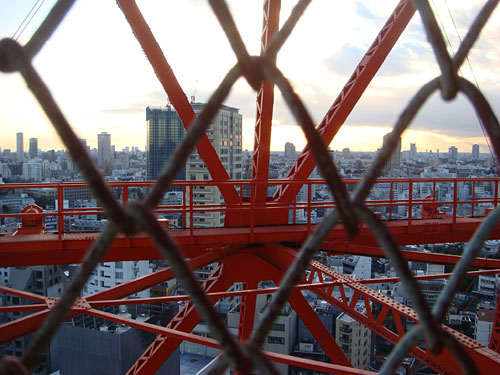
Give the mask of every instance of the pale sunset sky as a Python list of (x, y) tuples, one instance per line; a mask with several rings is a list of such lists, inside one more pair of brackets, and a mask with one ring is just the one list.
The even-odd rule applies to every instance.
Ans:
[[(79, 0), (50, 40), (34, 60), (34, 65), (51, 90), (77, 134), (92, 147), (96, 147), (98, 132), (107, 131), (118, 151), (127, 146), (137, 146), (143, 150), (146, 143), (145, 106), (165, 106), (168, 99), (119, 8), (114, 0)], [(320, 122), (398, 2), (394, 0), (374, 1), (347, 1), (314, 0), (278, 56), (277, 65), (291, 81), (316, 123)], [(205, 102), (236, 59), (206, 0), (137, 0), (138, 4), (155, 35), (187, 96), (195, 95), (197, 101)], [(416, 14), (363, 96), (330, 146), (334, 149), (376, 150), (408, 101), (422, 85), (439, 74), (433, 53), (425, 37), (419, 15)], [(436, 93), (430, 100), (404, 135), (402, 149), (407, 151), (410, 143), (416, 143), (418, 151), (435, 150), (446, 152), (451, 145), (457, 146), (460, 152), (470, 152), (473, 144), (481, 144), (481, 152), (489, 152), (475, 112), (462, 95), (451, 103), (444, 103)], [(41, 149), (63, 148), (55, 132), (19, 75), (0, 73), (0, 147), (15, 150), (16, 132), (24, 132), (25, 149), (31, 136), (37, 138)], [(500, 12), (497, 8), (470, 55), (470, 63), (478, 84), (498, 116), (500, 110), (500, 49), (497, 42), (500, 38)], [(430, 0), (451, 45), (450, 50), (455, 51), (485, 0)], [(259, 54), (262, 22), (262, 0), (234, 0), (228, 2), (250, 54)], [(293, 142), (299, 152), (305, 145), (305, 139), (277, 89), (272, 138), (272, 150), (283, 150), (285, 142)], [(241, 109), (244, 119), (243, 149), (253, 150), (256, 95), (243, 79), (239, 79), (225, 104)], [(12, 37), (36, 0), (0, 0), (0, 38)], [(18, 40), (24, 45), (56, 1), (47, 0)], [(285, 21), (296, 1), (282, 0), (281, 22)], [(461, 74), (473, 81), (471, 70), (466, 62)]]

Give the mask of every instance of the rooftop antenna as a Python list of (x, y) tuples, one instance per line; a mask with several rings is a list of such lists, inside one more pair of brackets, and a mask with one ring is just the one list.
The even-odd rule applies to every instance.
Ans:
[(195, 83), (193, 95), (191, 97), (191, 103), (195, 103), (195, 99), (197, 88), (198, 81), (196, 79)]

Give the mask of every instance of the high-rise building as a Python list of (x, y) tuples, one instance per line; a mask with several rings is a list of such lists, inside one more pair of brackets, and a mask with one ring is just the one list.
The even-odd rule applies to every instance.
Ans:
[(478, 144), (474, 144), (472, 147), (472, 160), (479, 160), (479, 146)]
[(23, 132), (22, 134), (21, 132), (16, 134), (16, 146), (17, 144), (16, 153), (16, 158), (17, 162), (23, 162), (24, 158), (23, 138)]
[[(351, 363), (355, 368), (368, 370), (370, 365), (371, 332), (368, 328), (362, 325), (351, 317), (344, 313), (342, 313), (336, 318), (335, 331), (335, 340)], [(358, 312), (365, 313), (366, 310), (362, 304), (359, 304), (355, 307)]]
[[(90, 294), (98, 292), (117, 285), (137, 278), (143, 276), (152, 272), (148, 260), (143, 260), (141, 261), (130, 261), (108, 262), (101, 263), (96, 267), (94, 272), (90, 278), (88, 283), (84, 289), (84, 294)], [(150, 297), (149, 288), (136, 294), (134, 297), (146, 298)]]
[(30, 138), (29, 141), (29, 151), (30, 159), (36, 158), (38, 155), (38, 142), (37, 138)]
[(98, 166), (106, 170), (106, 169), (110, 168), (111, 164), (112, 157), (111, 146), (111, 135), (106, 132), (101, 132), (98, 136)]
[[(146, 147), (147, 161), (147, 180), (153, 180), (157, 179), (163, 167), (178, 148), (184, 136), (185, 132), (184, 127), (176, 111), (169, 105), (165, 107), (146, 107), (147, 136), (147, 143)], [(185, 180), (185, 167), (179, 174), (177, 179), (181, 180)]]
[(296, 157), (296, 149), (293, 143), (287, 142), (286, 141), (284, 150), (285, 154), (285, 157), (291, 159), (295, 159)]
[[(400, 169), (401, 144), (401, 138), (399, 138), (398, 142), (394, 148), (390, 159), (386, 164), (384, 167), (384, 173), (386, 174), (394, 170)], [(390, 132), (383, 137), (383, 147), (386, 147), (390, 134)]]
[(453, 163), (456, 163), (458, 158), (458, 151), (456, 147), (455, 146), (451, 146), (449, 149), (449, 161)]
[[(242, 179), (242, 116), (239, 112), (239, 109), (222, 105), (207, 129), (208, 137), (228, 174), (230, 179)], [(192, 180), (201, 181), (210, 179), (210, 174), (204, 162), (196, 151), (190, 155), (186, 168), (186, 176), (188, 180)], [(218, 205), (224, 202), (219, 190), (216, 186), (195, 186), (193, 193), (193, 201), (197, 204)], [(224, 212), (216, 211), (207, 211), (193, 214), (193, 227), (216, 227), (223, 226), (225, 217)], [(195, 113), (200, 113), (203, 109), (204, 103), (191, 103)]]
[[(12, 267), (8, 268), (6, 280), (3, 280), (3, 284), (14, 289), (38, 294), (49, 297), (60, 297), (64, 290), (67, 279), (62, 268), (55, 266), (31, 266), (27, 267)], [(33, 340), (33, 335), (28, 335), (19, 337), (15, 340), (0, 346), (0, 356), (8, 355), (20, 358), (25, 354)], [(51, 360), (54, 353), (47, 349), (34, 371), (33, 374), (48, 374), (54, 372), (51, 368)], [(25, 305), (33, 302), (22, 297), (8, 294), (4, 294), (0, 298), (1, 305)], [(14, 311), (5, 313), (5, 318), (9, 321), (18, 319), (23, 315), (29, 315), (25, 312)]]
[(350, 159), (350, 149), (348, 148), (344, 148), (342, 151), (342, 155), (343, 159)]
[(410, 143), (410, 158), (413, 160), (417, 159), (416, 158), (417, 152), (417, 148), (415, 143)]

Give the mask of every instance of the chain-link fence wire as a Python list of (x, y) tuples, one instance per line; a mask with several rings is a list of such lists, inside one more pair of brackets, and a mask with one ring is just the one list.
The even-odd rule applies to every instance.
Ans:
[[(335, 164), (303, 103), (289, 82), (272, 61), (307, 7), (311, 0), (300, 0), (281, 29), (261, 56), (249, 56), (236, 25), (224, 0), (208, 0), (238, 59), (238, 63), (230, 70), (186, 134), (181, 145), (165, 167), (152, 191), (143, 202), (122, 206), (117, 202), (43, 81), (30, 63), (74, 4), (75, 0), (59, 0), (25, 47), (10, 39), (0, 40), (0, 70), (4, 72), (19, 72), (49, 118), (71, 156), (110, 220), (106, 227), (87, 253), (78, 273), (38, 332), (21, 362), (30, 372), (37, 364), (87, 282), (93, 270), (103, 258), (118, 233), (132, 235), (140, 231), (147, 232), (189, 293), (196, 307), (223, 349), (223, 354), (213, 372), (219, 373), (230, 365), (241, 373), (248, 373), (256, 366), (269, 373), (277, 373), (275, 367), (260, 351), (266, 337), (285, 303), (303, 274), (312, 257), (334, 225), (342, 219), (347, 233), (355, 237), (361, 220), (370, 227), (388, 257), (395, 265), (399, 276), (410, 292), (421, 323), (412, 330), (397, 344), (381, 370), (385, 374), (393, 373), (413, 346), (422, 340), (426, 340), (429, 351), (440, 353), (446, 345), (466, 373), (477, 373), (475, 364), (462, 346), (441, 328), (446, 312), (466, 272), (491, 232), (500, 220), (500, 208), (493, 210), (478, 228), (454, 271), (450, 281), (431, 312), (394, 238), (384, 223), (365, 206), (364, 202), (389, 159), (399, 139), (421, 107), (435, 90), (440, 90), (443, 99), (452, 100), (460, 91), (467, 97), (477, 112), (492, 144), (496, 157), (500, 157), (500, 125), (483, 94), (469, 81), (458, 76), (457, 72), (499, 1), (487, 1), (473, 23), (453, 59), (449, 54), (431, 8), (427, 0), (414, 0), (413, 4), (421, 16), (426, 34), (436, 56), (441, 75), (423, 86), (410, 101), (398, 119), (385, 145), (378, 154), (359, 185), (353, 199), (349, 197)], [(337, 203), (337, 208), (328, 214), (301, 248), (292, 267), (285, 274), (277, 293), (249, 343), (238, 344), (223, 323), (182, 256), (182, 252), (166, 230), (157, 221), (152, 211), (177, 175), (236, 81), (242, 75), (256, 91), (265, 79), (278, 86), (286, 102), (305, 134), (316, 161)], [(8, 373), (18, 368), (7, 359), (3, 361), (0, 371)]]

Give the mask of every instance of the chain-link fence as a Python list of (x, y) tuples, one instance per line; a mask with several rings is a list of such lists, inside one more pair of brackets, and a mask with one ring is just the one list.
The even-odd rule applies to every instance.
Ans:
[[(439, 90), (444, 100), (451, 100), (460, 92), (466, 96), (477, 112), (490, 140), (496, 157), (500, 157), (500, 125), (490, 106), (479, 89), (457, 73), (498, 2), (494, 0), (487, 1), (473, 23), (455, 55), (449, 56), (443, 36), (428, 1), (416, 0), (412, 2), (422, 19), (427, 37), (432, 46), (441, 75), (422, 86), (410, 101), (399, 117), (384, 146), (367, 172), (352, 199), (348, 194), (335, 165), (303, 102), (273, 61), (309, 4), (311, 0), (300, 0), (289, 17), (261, 56), (249, 56), (236, 25), (224, 0), (209, 1), (239, 61), (226, 75), (202, 111), (195, 119), (177, 151), (164, 168), (155, 186), (143, 202), (121, 205), (114, 197), (46, 86), (32, 65), (32, 59), (43, 47), (75, 1), (71, 0), (59, 0), (27, 44), (22, 46), (12, 39), (5, 39), (0, 42), (0, 70), (5, 73), (19, 72), (49, 118), (78, 168), (110, 220), (89, 251), (75, 278), (39, 330), (22, 360), (24, 367), (30, 371), (35, 367), (97, 266), (118, 234), (133, 235), (141, 231), (147, 232), (174, 271), (223, 351), (212, 371), (219, 374), (229, 366), (244, 374), (251, 373), (253, 368), (258, 367), (265, 373), (277, 373), (276, 367), (260, 350), (275, 320), (299, 281), (314, 254), (334, 225), (341, 220), (349, 236), (356, 236), (361, 221), (370, 227), (387, 256), (393, 263), (412, 300), (421, 323), (413, 329), (397, 344), (380, 371), (385, 374), (394, 373), (413, 345), (424, 339), (431, 353), (440, 353), (446, 345), (466, 373), (477, 373), (477, 367), (466, 351), (442, 326), (448, 308), (471, 263), (500, 219), (500, 208), (493, 210), (482, 223), (469, 243), (449, 282), (432, 311), (428, 306), (392, 234), (383, 223), (364, 203), (402, 134), (409, 126), (418, 111), (431, 95)], [(278, 291), (250, 341), (244, 344), (237, 342), (225, 326), (183, 257), (181, 250), (152, 212), (183, 166), (237, 79), (243, 75), (252, 87), (257, 91), (265, 79), (279, 88), (288, 106), (305, 133), (309, 146), (338, 206), (321, 222), (316, 230), (303, 245), (293, 265), (284, 276)], [(17, 366), (8, 359), (3, 361), (4, 373)], [(131, 0), (118, 0), (120, 7), (131, 7)]]

